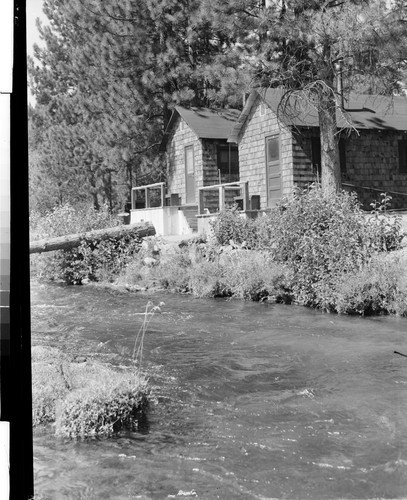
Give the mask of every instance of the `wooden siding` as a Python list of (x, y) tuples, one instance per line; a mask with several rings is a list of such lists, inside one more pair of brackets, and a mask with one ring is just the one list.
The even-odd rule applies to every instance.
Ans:
[[(392, 131), (362, 130), (359, 134), (353, 133), (345, 141), (346, 173), (343, 177), (343, 182), (348, 182), (355, 185), (375, 188), (382, 192), (393, 191), (407, 194), (407, 172), (401, 172), (399, 166), (399, 141), (407, 139), (407, 134), (399, 131)], [(370, 203), (381, 198), (379, 191), (357, 190), (361, 202), (368, 208)], [(391, 195), (393, 199), (391, 208), (407, 208), (407, 196), (401, 196)]]
[(202, 152), (202, 143), (182, 118), (179, 117), (167, 145), (167, 170), (168, 194), (179, 194), (181, 198), (181, 204), (185, 204), (186, 196), (185, 158), (185, 147), (193, 145), (194, 149), (194, 159), (196, 187), (196, 200), (198, 197), (198, 187), (202, 186), (203, 171)]
[(260, 98), (257, 98), (241, 130), (238, 138), (239, 148), (239, 159), (240, 181), (249, 181), (249, 195), (260, 195), (260, 207), (265, 208), (267, 204), (266, 161), (265, 157), (266, 137), (273, 135), (279, 135), (280, 145), (281, 175), (281, 184), (282, 196), (289, 195), (293, 190), (293, 146), (291, 133), (289, 129), (283, 125), (278, 123), (276, 116), (267, 106), (262, 107), (262, 114), (260, 113), (261, 103)]

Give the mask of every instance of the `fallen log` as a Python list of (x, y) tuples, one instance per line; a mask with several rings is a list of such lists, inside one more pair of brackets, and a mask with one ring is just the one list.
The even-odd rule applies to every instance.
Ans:
[(70, 250), (73, 248), (77, 247), (85, 240), (95, 242), (111, 238), (118, 239), (126, 235), (137, 236), (135, 237), (142, 238), (148, 236), (152, 236), (156, 234), (154, 226), (149, 222), (143, 222), (130, 225), (122, 225), (111, 228), (108, 228), (86, 232), (66, 235), (61, 237), (47, 238), (31, 242), (30, 243), (30, 254), (60, 250)]

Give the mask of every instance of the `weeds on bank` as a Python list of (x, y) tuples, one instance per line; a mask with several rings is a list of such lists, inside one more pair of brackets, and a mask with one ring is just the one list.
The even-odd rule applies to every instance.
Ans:
[(155, 280), (164, 288), (193, 294), (199, 297), (215, 297), (224, 296), (246, 299), (300, 304), (346, 314), (382, 314), (391, 313), (407, 315), (405, 275), (396, 259), (387, 259), (388, 255), (399, 248), (403, 236), (400, 218), (387, 215), (386, 210), (390, 198), (384, 195), (369, 214), (361, 210), (355, 195), (343, 192), (327, 196), (317, 186), (282, 202), (267, 215), (254, 220), (244, 220), (235, 207), (221, 211), (213, 225), (214, 241), (205, 245), (193, 243), (160, 256), (154, 267), (146, 267), (139, 261), (138, 272), (145, 279)]
[[(362, 211), (355, 195), (344, 192), (326, 195), (319, 187), (315, 186), (306, 191), (296, 194), (293, 198), (283, 201), (268, 214), (253, 221), (245, 221), (234, 208), (224, 210), (213, 225), (214, 234), (218, 243), (224, 245), (225, 239), (231, 238), (249, 248), (263, 250), (274, 265), (284, 265), (284, 286), (290, 291), (289, 295), (295, 303), (340, 312), (366, 314), (391, 312), (395, 311), (399, 314), (405, 314), (403, 303), (406, 299), (405, 290), (400, 273), (394, 261), (384, 264), (383, 258), (389, 251), (397, 250), (403, 237), (400, 218), (386, 215), (386, 209), (391, 199), (383, 192), (381, 201), (374, 204), (372, 212), (368, 214)], [(253, 272), (242, 274), (242, 280), (248, 285), (254, 276)], [(357, 293), (366, 300), (356, 300)], [(392, 306), (393, 301), (398, 302), (398, 306)], [(388, 299), (379, 299), (384, 294)], [(360, 288), (362, 281), (366, 285)], [(267, 295), (267, 286), (263, 293)]]

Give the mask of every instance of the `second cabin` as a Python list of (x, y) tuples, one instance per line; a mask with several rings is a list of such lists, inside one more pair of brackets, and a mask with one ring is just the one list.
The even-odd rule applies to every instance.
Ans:
[[(299, 99), (282, 100), (284, 93), (278, 89), (258, 89), (251, 93), (244, 108), (229, 137), (230, 142), (238, 143), (240, 180), (248, 182), (250, 195), (257, 194), (260, 198), (260, 209), (266, 209), (275, 205), (278, 200), (293, 193), (295, 187), (302, 189), (319, 180), (321, 173), (321, 156), (319, 122), (316, 109)], [(407, 99), (403, 97), (388, 97), (351, 94), (346, 102), (343, 111), (337, 110), (338, 134), (342, 183), (344, 188), (356, 192), (365, 209), (385, 191), (392, 196), (392, 208), (407, 208)]]
[[(186, 234), (198, 230), (198, 219), (199, 203), (202, 198), (202, 189), (207, 186), (239, 182), (239, 165), (237, 145), (228, 140), (230, 132), (240, 113), (234, 109), (219, 109), (195, 108), (187, 109), (176, 105), (164, 134), (159, 150), (165, 152), (167, 165), (167, 182), (133, 188), (131, 223), (146, 220), (153, 222), (158, 234)], [(208, 191), (204, 195), (205, 211), (218, 212), (221, 206), (216, 192)]]

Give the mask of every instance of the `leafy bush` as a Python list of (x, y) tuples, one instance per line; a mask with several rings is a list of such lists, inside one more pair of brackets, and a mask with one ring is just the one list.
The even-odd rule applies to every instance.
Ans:
[[(32, 256), (32, 274), (40, 278), (55, 280), (62, 280), (69, 284), (80, 284), (85, 280), (97, 281), (112, 280), (128, 264), (139, 249), (140, 241), (137, 237), (124, 233), (122, 237), (104, 240), (97, 242), (83, 240), (80, 246), (68, 251), (60, 251)], [(44, 217), (39, 217), (33, 213), (31, 219), (32, 236), (37, 238), (52, 237), (83, 232), (117, 226), (118, 220), (108, 212), (107, 207), (103, 207), (99, 212), (90, 207), (83, 207), (75, 208), (68, 204), (56, 208)]]
[(321, 289), (330, 290), (343, 273), (348, 275), (361, 269), (375, 253), (397, 249), (402, 238), (400, 219), (386, 215), (384, 209), (389, 199), (384, 194), (382, 202), (376, 205), (372, 213), (368, 214), (362, 211), (355, 195), (344, 192), (326, 194), (317, 186), (308, 190), (297, 193), (288, 200), (284, 200), (265, 216), (254, 220), (243, 220), (235, 209), (228, 209), (221, 212), (213, 227), (215, 237), (219, 244), (225, 245), (231, 240), (238, 243), (243, 243), (250, 248), (266, 250), (275, 262), (285, 265), (293, 271), (291, 286), (295, 301), (302, 304), (316, 306)]
[(132, 235), (124, 234), (119, 238), (111, 238), (97, 242), (89, 241), (84, 240), (79, 247), (63, 253), (61, 268), (60, 278), (69, 284), (80, 284), (85, 279), (93, 281), (110, 281), (121, 272), (137, 253), (140, 247), (140, 239)]
[(389, 247), (397, 248), (401, 239), (400, 234), (400, 224), (395, 223), (391, 225), (381, 219), (375, 214), (368, 217), (360, 208), (356, 195), (343, 192), (335, 194), (326, 194), (316, 187), (306, 192), (301, 193), (273, 210), (269, 216), (269, 224), (274, 228), (270, 250), (272, 258), (278, 262), (287, 263), (294, 272), (293, 292), (297, 302), (307, 305), (317, 305), (317, 291), (321, 285), (331, 286), (344, 274), (349, 275), (356, 272), (366, 264), (376, 252), (386, 251)]
[(233, 207), (221, 210), (216, 219), (210, 222), (211, 227), (215, 238), (218, 244), (223, 245), (228, 245), (231, 240), (241, 244), (245, 239), (247, 233), (246, 226), (246, 220), (239, 215), (238, 205), (234, 205)]

